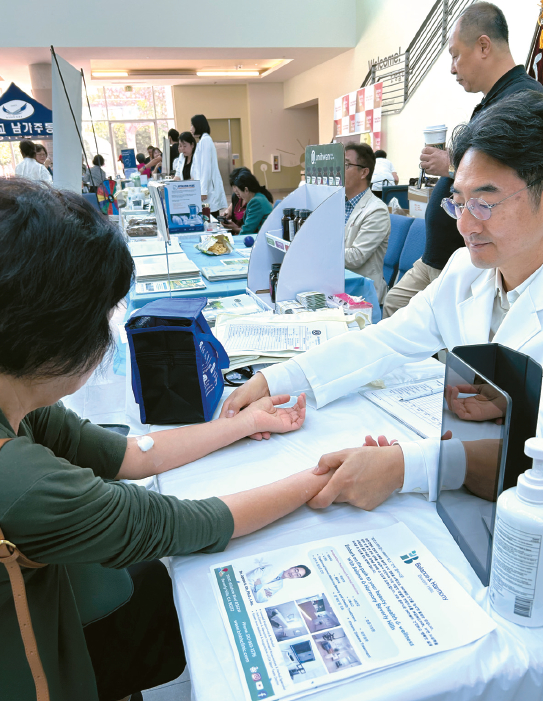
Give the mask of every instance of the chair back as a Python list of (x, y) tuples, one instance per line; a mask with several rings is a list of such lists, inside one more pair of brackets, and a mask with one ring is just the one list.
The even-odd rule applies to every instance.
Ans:
[(393, 197), (397, 198), (402, 209), (409, 210), (408, 193), (408, 185), (388, 186), (383, 185), (382, 190), (382, 196), (383, 202), (388, 205), (388, 204)]
[(407, 236), (414, 219), (409, 217), (391, 214), (390, 216), (391, 224), (391, 229), (386, 253), (384, 258), (383, 271), (383, 276), (387, 285), (390, 287), (398, 271), (400, 256)]
[(398, 282), (407, 271), (413, 267), (414, 262), (420, 258), (424, 252), (426, 235), (425, 228), (425, 219), (414, 219), (406, 238), (405, 243), (400, 256), (398, 276)]

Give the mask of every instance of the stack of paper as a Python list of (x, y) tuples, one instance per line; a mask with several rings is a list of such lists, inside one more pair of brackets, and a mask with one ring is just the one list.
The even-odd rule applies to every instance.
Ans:
[(223, 315), (217, 317), (214, 333), (223, 345), (230, 359), (230, 369), (253, 364), (282, 362), (324, 342), (331, 337), (347, 332), (348, 328), (343, 311), (338, 309), (332, 310), (327, 309), (315, 312), (305, 312), (287, 315), (275, 315), (270, 312), (265, 312), (249, 316)]
[(145, 282), (170, 279), (173, 278), (180, 279), (200, 277), (200, 269), (182, 252), (168, 256), (168, 261), (166, 255), (154, 255), (138, 257), (134, 258), (137, 282)]
[(230, 265), (226, 267), (216, 266), (202, 267), (201, 272), (209, 281), (215, 281), (247, 278), (248, 272), (248, 265), (238, 264), (236, 265)]

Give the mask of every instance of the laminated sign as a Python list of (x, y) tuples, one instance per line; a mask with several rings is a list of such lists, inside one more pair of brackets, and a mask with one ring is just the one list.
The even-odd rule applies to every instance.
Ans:
[(205, 231), (202, 213), (200, 181), (164, 181), (165, 204), (169, 233), (175, 234)]
[(201, 311), (207, 305), (207, 297), (178, 299), (172, 298), (149, 303), (136, 312), (126, 324), (126, 328), (131, 360), (132, 384), (135, 399), (139, 406), (142, 424), (186, 424), (207, 421), (211, 419), (222, 395), (224, 382), (221, 370), (229, 367), (229, 359), (221, 343), (214, 337)]

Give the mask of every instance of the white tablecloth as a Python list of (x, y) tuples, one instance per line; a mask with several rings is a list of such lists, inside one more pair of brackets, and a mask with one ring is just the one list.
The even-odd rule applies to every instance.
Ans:
[[(499, 627), (483, 639), (453, 651), (441, 653), (315, 693), (318, 700), (411, 701), (429, 699), (433, 701), (534, 701), (543, 697), (543, 630), (518, 627), (494, 616)], [(246, 439), (196, 462), (158, 477), (160, 493), (195, 499), (227, 494), (262, 485), (315, 465), (322, 454), (343, 448), (361, 445), (367, 432), (412, 440), (418, 438), (408, 429), (395, 423), (390, 417), (356, 392), (317, 411), (309, 409), (304, 427), (298, 432), (260, 443)], [(365, 512), (342, 503), (318, 512), (304, 506), (292, 514), (254, 534), (231, 541), (226, 551), (233, 559), (291, 545), (388, 525), (398, 520), (404, 522), (447, 568), (461, 585), (489, 612), (487, 593), (436, 513), (435, 506), (422, 495), (396, 494), (373, 512)], [(194, 695), (196, 701), (241, 701), (243, 694), (229, 641), (215, 600), (208, 574), (210, 566), (225, 560), (224, 553), (172, 558), (172, 576)], [(432, 362), (410, 366), (396, 375), (396, 379), (424, 379), (432, 371)]]

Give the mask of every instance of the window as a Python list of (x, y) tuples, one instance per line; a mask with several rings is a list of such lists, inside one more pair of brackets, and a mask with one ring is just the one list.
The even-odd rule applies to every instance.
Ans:
[[(97, 151), (105, 158), (104, 168), (107, 174), (113, 176), (124, 173), (117, 160), (123, 148), (133, 148), (136, 153), (144, 153), (147, 158), (147, 147), (150, 145), (162, 147), (162, 138), (174, 124), (173, 97), (171, 87), (167, 86), (116, 86), (90, 87), (88, 93), (90, 113), (85, 94), (83, 97), (83, 137), (89, 165)], [(94, 121), (95, 138), (92, 129), (91, 114)]]

